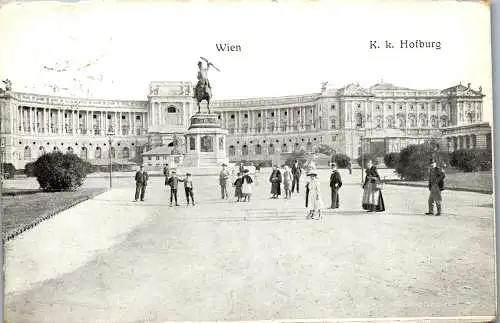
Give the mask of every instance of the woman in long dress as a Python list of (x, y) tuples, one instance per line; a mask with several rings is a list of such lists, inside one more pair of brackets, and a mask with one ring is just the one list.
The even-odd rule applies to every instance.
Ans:
[(271, 174), (270, 177), (269, 181), (271, 182), (271, 191), (272, 197), (270, 198), (277, 199), (280, 194), (281, 196), (281, 189), (282, 175), (277, 166), (275, 165)]
[(290, 169), (289, 166), (285, 165), (284, 167), (283, 178), (283, 188), (285, 192), (285, 199), (290, 199), (291, 195), (291, 194), (292, 174)]
[(381, 190), (376, 186), (380, 181), (380, 177), (376, 168), (371, 160), (368, 160), (365, 179), (363, 186), (364, 192), (363, 190), (362, 208), (370, 212), (381, 212), (385, 211), (385, 206)]
[(323, 202), (321, 197), (320, 184), (317, 175), (316, 171), (312, 170), (307, 175), (310, 179), (306, 186), (306, 207), (308, 211), (307, 219), (313, 219), (318, 220), (321, 216), (321, 210), (323, 207)]
[(249, 169), (244, 169), (244, 174), (242, 178), (242, 189), (241, 187), (243, 200), (245, 202), (250, 202), (250, 200), (252, 193), (252, 185), (253, 181), (249, 173)]

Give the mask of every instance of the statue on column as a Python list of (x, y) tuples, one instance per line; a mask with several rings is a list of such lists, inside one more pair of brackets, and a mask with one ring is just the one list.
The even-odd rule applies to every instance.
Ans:
[(173, 148), (171, 153), (172, 155), (176, 155), (180, 154), (178, 147), (179, 147), (180, 143), (180, 141), (176, 135), (174, 133), (172, 144)]
[(198, 68), (199, 70), (197, 76), (198, 81), (195, 88), (194, 93), (194, 98), (197, 99), (198, 113), (200, 113), (200, 104), (204, 99), (207, 103), (208, 114), (210, 112), (210, 107), (209, 109), (210, 100), (212, 96), (212, 89), (210, 83), (208, 79), (208, 70), (212, 67), (218, 71), (221, 71), (206, 59), (202, 57), (199, 58), (206, 62), (206, 69), (203, 65), (202, 61), (198, 61)]
[(11, 80), (7, 79), (6, 79), (2, 81), (5, 85), (5, 91), (7, 92), (12, 90), (12, 84)]

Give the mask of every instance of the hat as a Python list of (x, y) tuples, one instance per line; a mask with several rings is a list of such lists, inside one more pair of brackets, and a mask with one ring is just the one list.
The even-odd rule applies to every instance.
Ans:
[(176, 173), (176, 170), (172, 170), (171, 173), (174, 173), (172, 174)]
[(309, 176), (317, 176), (317, 173), (315, 171), (311, 171), (306, 175)]
[(226, 166), (228, 165), (224, 163), (223, 162), (221, 166)]
[(244, 173), (248, 173), (250, 171), (248, 169), (244, 169), (243, 171)]
[(186, 173), (186, 176), (191, 176), (191, 174), (190, 173)]

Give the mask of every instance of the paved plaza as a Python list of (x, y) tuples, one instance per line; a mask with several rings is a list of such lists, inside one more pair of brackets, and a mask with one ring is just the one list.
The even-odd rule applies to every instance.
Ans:
[[(384, 194), (387, 211), (383, 213), (364, 213), (361, 209), (360, 172), (351, 175), (341, 169), (344, 185), (341, 190), (341, 206), (339, 210), (326, 210), (322, 220), (306, 220), (303, 191), (289, 199), (269, 200), (268, 174), (263, 174), (255, 186), (251, 203), (235, 203), (233, 199), (221, 200), (217, 176), (193, 177), (196, 206), (186, 206), (183, 190), (179, 190), (180, 207), (170, 207), (163, 177), (151, 177), (145, 202), (133, 203), (134, 185), (132, 177), (116, 179), (112, 190), (63, 212), (5, 244), (6, 280), (5, 317), (8, 322), (127, 322), (150, 321), (307, 319), (313, 318), (495, 315), (493, 199), (491, 195), (466, 192), (444, 191), (444, 217), (425, 216), (428, 192), (425, 188), (385, 185)], [(329, 206), (328, 170), (320, 171), (321, 188), (325, 206)]]

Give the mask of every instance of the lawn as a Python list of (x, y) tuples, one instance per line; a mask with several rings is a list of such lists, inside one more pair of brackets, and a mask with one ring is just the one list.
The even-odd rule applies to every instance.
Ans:
[[(446, 173), (445, 184), (445, 188), (452, 189), (466, 190), (477, 191), (481, 191), (489, 193), (493, 193), (493, 173), (490, 171), (485, 171), (481, 172), (475, 172), (465, 173), (461, 172), (453, 173)], [(402, 181), (391, 181), (392, 183), (397, 184), (409, 184), (423, 186), (427, 186), (429, 182), (425, 181), (410, 182)]]
[(47, 218), (68, 208), (86, 200), (92, 198), (107, 190), (104, 188), (81, 188), (73, 192), (40, 192), (32, 194), (26, 194), (11, 196), (2, 196), (2, 235), (4, 239), (9, 239), (16, 235), (16, 232), (24, 231), (25, 228), (32, 226)]

